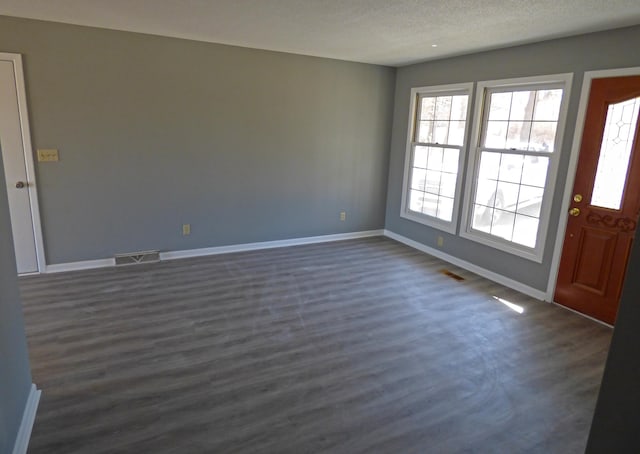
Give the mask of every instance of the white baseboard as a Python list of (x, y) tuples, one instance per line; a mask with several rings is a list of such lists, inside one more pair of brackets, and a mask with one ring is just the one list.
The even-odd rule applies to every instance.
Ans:
[(12, 454), (26, 454), (34, 423), (41, 394), (41, 391), (37, 389), (35, 384), (32, 384), (30, 392), (24, 410), (22, 419), (13, 449)]
[(276, 248), (318, 243), (338, 241), (384, 235), (382, 230), (365, 231), (355, 232), (289, 239), (241, 244), (179, 251), (160, 252), (160, 256), (161, 260), (169, 260), (222, 254)]
[(103, 259), (83, 261), (65, 263), (59, 264), (47, 265), (46, 268), (45, 273), (55, 273), (71, 271), (84, 270), (109, 267), (115, 266), (115, 258), (109, 258), (107, 259)]
[(539, 300), (545, 300), (546, 292), (533, 288), (522, 283), (486, 269), (474, 264), (450, 255), (440, 250), (435, 249), (386, 229), (384, 229), (384, 236), (388, 237), (413, 248), (421, 251), (445, 261), (483, 277), (500, 284), (518, 291)]
[[(249, 243), (178, 251), (169, 251), (160, 253), (160, 260), (169, 260), (196, 257), (257, 250), (292, 246), (337, 241), (369, 237), (378, 236), (382, 236), (385, 232), (382, 229), (378, 230), (374, 230), (344, 233), (270, 241)], [(115, 266), (115, 259), (110, 258), (108, 259), (103, 259), (47, 265), (45, 273), (53, 273), (111, 267)]]

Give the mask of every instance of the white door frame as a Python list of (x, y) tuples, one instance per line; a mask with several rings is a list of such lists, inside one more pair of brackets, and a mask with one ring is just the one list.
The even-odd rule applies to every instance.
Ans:
[(38, 268), (38, 272), (42, 273), (46, 271), (46, 264), (38, 198), (35, 168), (28, 116), (26, 93), (22, 60), (21, 54), (9, 53), (4, 53), (0, 52), (0, 60), (9, 61), (13, 63), (14, 72), (17, 92), (19, 116), (23, 146), (24, 157), (28, 186), (27, 186), (30, 202), (30, 207)]
[(640, 75), (640, 67), (633, 67), (617, 69), (590, 71), (585, 72), (582, 87), (574, 134), (561, 209), (553, 256), (545, 299), (549, 302), (554, 302), (554, 297), (564, 240), (568, 219), (568, 212), (570, 204), (572, 200), (572, 193), (574, 185), (586, 116), (586, 111), (588, 103), (593, 79), (614, 77), (631, 76)]

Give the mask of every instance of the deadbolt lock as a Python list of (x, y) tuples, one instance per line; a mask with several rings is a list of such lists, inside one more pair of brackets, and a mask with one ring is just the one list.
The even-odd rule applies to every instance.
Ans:
[(26, 186), (24, 182), (20, 181), (18, 181), (15, 186), (17, 189), (21, 189), (25, 187)]
[(580, 209), (578, 208), (572, 208), (569, 212), (570, 215), (576, 217), (580, 215)]
[(578, 203), (582, 201), (583, 200), (583, 196), (580, 194), (575, 194), (573, 198), (574, 201)]

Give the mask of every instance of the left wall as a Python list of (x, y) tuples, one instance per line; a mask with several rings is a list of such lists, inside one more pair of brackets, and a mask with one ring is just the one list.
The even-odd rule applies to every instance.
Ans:
[[(146, 250), (175, 251), (381, 229), (384, 225), (388, 165), (395, 80), (394, 68), (125, 32), (0, 16), (0, 52), (22, 53), (34, 148), (59, 148), (59, 163), (37, 163), (38, 191), (47, 263), (54, 264), (108, 258), (115, 254)], [(182, 235), (182, 224), (191, 224), (191, 235)], [(340, 211), (346, 211), (346, 221), (340, 221)]]
[(24, 413), (32, 382), (30, 370), (24, 326), (18, 288), (17, 275), (9, 215), (5, 177), (4, 172), (0, 172), (0, 453), (8, 453), (12, 452)]

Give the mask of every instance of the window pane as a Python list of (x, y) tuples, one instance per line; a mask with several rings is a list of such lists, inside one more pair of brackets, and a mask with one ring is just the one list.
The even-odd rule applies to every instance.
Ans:
[(535, 104), (536, 91), (519, 91), (513, 93), (511, 108), (509, 119), (512, 121), (531, 121), (533, 116), (533, 112)]
[(458, 174), (459, 154), (459, 150), (455, 149), (451, 149), (445, 148), (443, 151), (443, 162), (442, 169), (443, 171)]
[(520, 183), (521, 179), (523, 166), (524, 156), (520, 155), (504, 154), (501, 159), (500, 166), (499, 179), (502, 181), (517, 183)]
[(430, 143), (434, 142), (433, 138), (434, 134), (434, 130), (435, 126), (434, 121), (420, 121), (419, 124), (418, 136), (417, 141), (423, 143)]
[(618, 210), (621, 206), (624, 189), (627, 177), (632, 146), (634, 141), (640, 103), (640, 97), (609, 106), (608, 109), (603, 137), (592, 196), (591, 205)]
[(492, 179), (497, 180), (500, 166), (501, 154), (492, 152), (481, 152), (481, 161), (479, 171), (479, 178), (484, 179)]
[(428, 148), (423, 146), (416, 146), (414, 152), (414, 157), (413, 166), (425, 169), (427, 168)]
[(451, 121), (449, 128), (449, 134), (447, 144), (452, 145), (462, 146), (464, 142), (464, 139), (466, 123), (463, 121)]
[(523, 173), (521, 182), (526, 185), (535, 186), (543, 188), (545, 185), (549, 161), (549, 157), (533, 156), (525, 156), (524, 159)]
[(454, 200), (453, 198), (444, 197), (440, 197), (438, 206), (437, 215), (438, 218), (446, 221), (450, 221), (452, 220)]
[(435, 120), (450, 120), (451, 118), (452, 96), (440, 96), (436, 98)]
[(528, 149), (532, 151), (538, 151), (553, 152), (556, 133), (557, 123), (555, 122), (532, 122), (529, 147)]
[(478, 181), (476, 192), (475, 203), (488, 206), (493, 206), (493, 201), (496, 193), (497, 185), (497, 180), (482, 179)]
[(491, 227), (491, 217), (494, 209), (483, 205), (474, 204), (474, 211), (472, 221), (472, 228), (486, 233), (490, 233)]
[(493, 212), (493, 216), (491, 225), (491, 229), (490, 234), (506, 239), (506, 240), (511, 242), (513, 234), (515, 217), (515, 213), (506, 211), (500, 210), (496, 208)]
[(440, 190), (440, 185), (441, 171), (434, 171), (428, 170), (426, 173), (426, 178), (425, 191), (434, 194), (439, 194)]
[(559, 89), (515, 91), (510, 93), (492, 93), (489, 99), (489, 114), (485, 132), (483, 136), (483, 146), (487, 148), (553, 152), (563, 90)]
[(489, 102), (490, 107), (489, 112), (489, 121), (501, 120), (508, 120), (510, 110), (512, 93), (493, 93), (490, 95)]
[(451, 120), (459, 120), (466, 121), (467, 116), (468, 98), (467, 94), (462, 96), (454, 96), (452, 100)]
[(515, 121), (511, 121), (508, 126), (506, 146), (505, 148), (509, 149), (526, 150), (529, 142), (531, 131), (531, 122)]
[[(453, 220), (453, 209), (457, 180), (459, 150), (437, 147), (416, 146), (413, 153), (414, 159), (411, 168), (411, 179), (409, 183), (409, 210), (449, 221)], [(416, 164), (427, 168), (419, 167)]]
[(433, 120), (435, 117), (435, 97), (423, 97), (421, 99), (420, 120)]
[(420, 108), (417, 120), (415, 141), (422, 143), (442, 144), (462, 146), (465, 138), (466, 122), (468, 103), (468, 95), (457, 95), (453, 96), (444, 96), (420, 97)]
[(485, 137), (485, 146), (488, 148), (492, 148), (503, 149), (505, 148), (507, 132), (508, 122), (506, 121), (492, 121), (490, 120), (487, 125), (487, 131)]
[(537, 92), (536, 103), (533, 119), (535, 121), (557, 121), (559, 115), (562, 96), (562, 89), (554, 89), (552, 90), (540, 90)]
[(424, 191), (426, 176), (426, 171), (422, 169), (417, 168), (413, 168), (412, 175), (411, 188), (417, 190)]
[(454, 198), (456, 185), (457, 176), (456, 174), (442, 173), (440, 191), (440, 195), (452, 198)]
[[(478, 183), (477, 184), (472, 222), (472, 228), (484, 232), (530, 247), (535, 247), (546, 174), (549, 161), (549, 157), (531, 156), (509, 153), (482, 152)], [(526, 182), (532, 182), (540, 185), (525, 185)], [(517, 231), (520, 227), (524, 231)]]
[(502, 209), (514, 212), (516, 211), (519, 191), (519, 185), (517, 184), (499, 181), (494, 199), (494, 207), (498, 209)]
[(423, 202), (422, 213), (431, 216), (436, 217), (437, 213), (438, 201), (438, 196), (434, 194), (429, 194), (425, 193), (422, 197)]
[(442, 169), (443, 155), (443, 149), (441, 148), (429, 147), (429, 154), (428, 159), (427, 168), (431, 170), (438, 170), (438, 171)]
[(543, 193), (543, 189), (529, 186), (521, 186), (519, 191), (517, 211), (519, 213), (534, 217), (539, 218)]
[(423, 194), (421, 191), (411, 190), (409, 194), (409, 208), (410, 210), (418, 213), (422, 212), (423, 203), (422, 198), (423, 198)]
[(512, 240), (516, 243), (529, 247), (534, 248), (536, 244), (537, 235), (539, 223), (539, 219), (521, 215), (516, 215), (513, 236)]
[(434, 134), (432, 139), (430, 142), (434, 143), (443, 144), (448, 144), (449, 121), (436, 121), (435, 124)]

